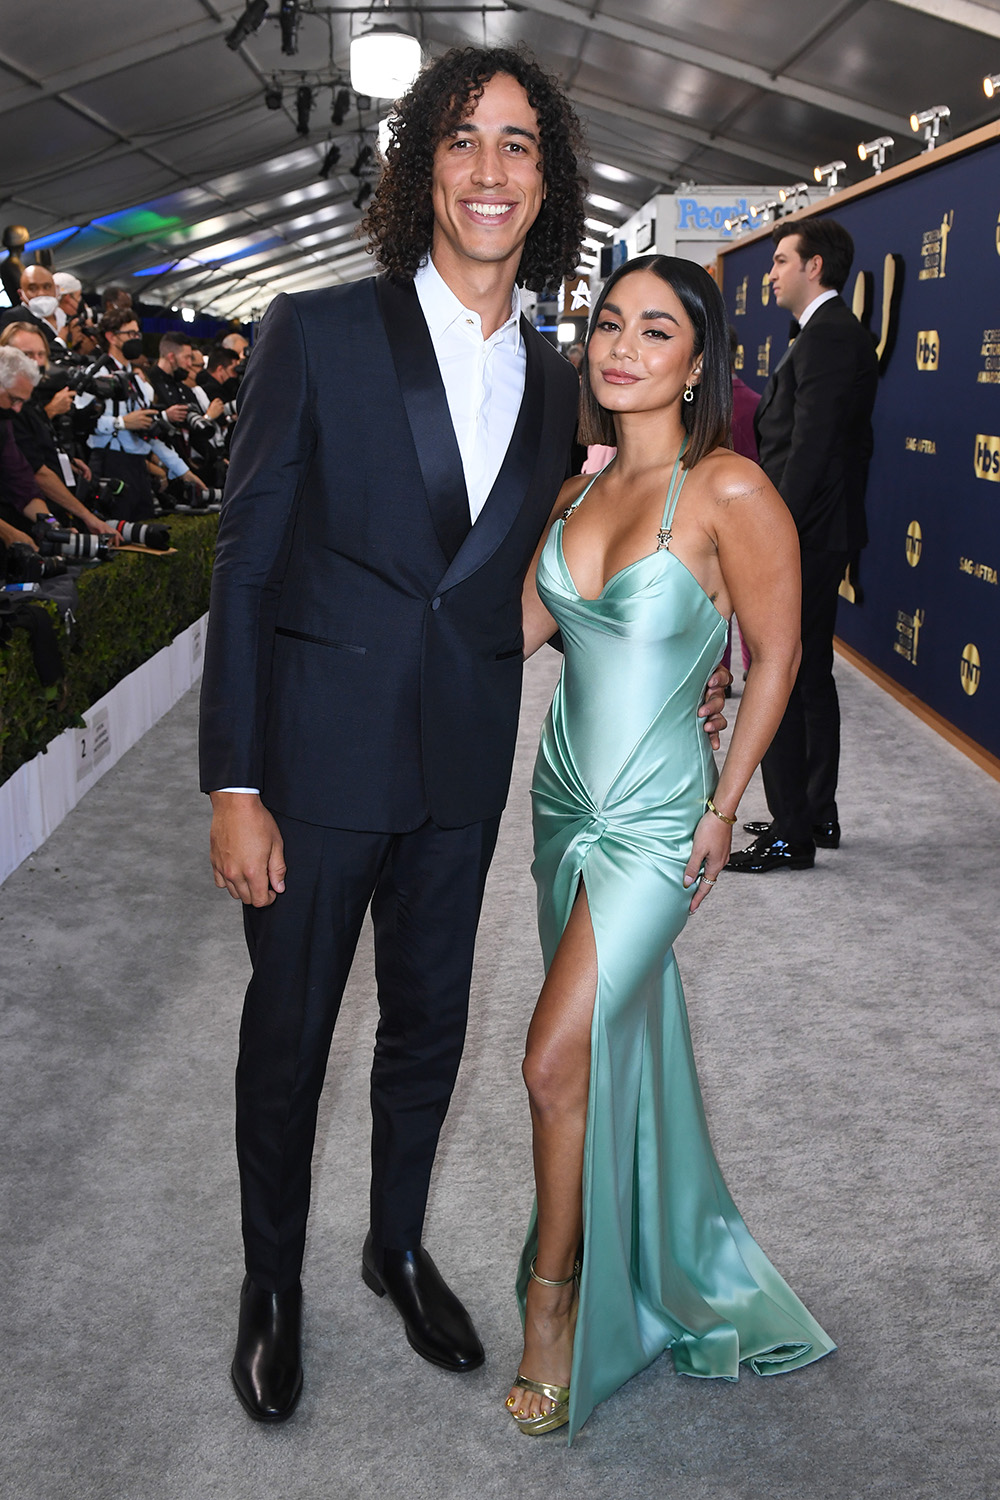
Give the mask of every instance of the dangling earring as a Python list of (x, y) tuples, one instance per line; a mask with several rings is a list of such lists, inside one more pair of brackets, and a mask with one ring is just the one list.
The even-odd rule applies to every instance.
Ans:
[(694, 391), (692, 384), (690, 382), (686, 384), (683, 396), (683, 400), (687, 403), (691, 403), (695, 400)]

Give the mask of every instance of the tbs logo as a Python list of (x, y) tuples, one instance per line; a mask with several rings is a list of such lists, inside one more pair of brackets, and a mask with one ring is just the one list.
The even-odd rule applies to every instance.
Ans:
[(939, 334), (936, 330), (919, 331), (917, 339), (916, 364), (919, 371), (936, 371), (939, 365), (940, 345)]
[(978, 434), (975, 440), (975, 449), (974, 464), (976, 477), (1000, 483), (1000, 436)]

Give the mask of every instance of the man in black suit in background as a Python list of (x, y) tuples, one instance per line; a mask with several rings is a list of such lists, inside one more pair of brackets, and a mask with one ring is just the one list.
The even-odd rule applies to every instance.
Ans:
[(836, 799), (840, 741), (839, 702), (832, 668), (838, 592), (848, 561), (867, 541), (863, 496), (873, 444), (871, 416), (878, 385), (878, 365), (873, 339), (841, 298), (855, 251), (850, 234), (833, 219), (820, 217), (776, 224), (772, 233), (775, 245), (769, 278), (777, 304), (791, 313), (800, 329), (766, 386), (754, 417), (760, 464), (786, 503), (796, 523), (800, 541), (802, 577), (802, 660), (785, 713), (761, 767), (772, 822), (743, 825), (758, 836), (748, 848), (731, 856), (727, 869), (748, 873), (812, 867), (817, 847), (837, 848), (841, 837)]
[[(553, 81), (516, 51), (466, 48), (448, 53), (423, 72), (394, 115), (395, 138), (366, 224), (384, 276), (272, 302), (243, 380), (214, 574), (202, 701), (202, 785), (213, 797), (212, 859), (216, 882), (242, 901), (253, 972), (243, 1013), (237, 1081), (237, 1139), (247, 1268), (232, 1377), (242, 1405), (259, 1421), (287, 1418), (300, 1392), (300, 1283), (317, 1107), (337, 1012), (366, 908), (373, 912), (379, 1015), (371, 1085), (373, 1120), (371, 1226), (362, 1254), (363, 1281), (398, 1307), (412, 1348), (441, 1368), (470, 1371), (485, 1357), (471, 1320), (420, 1244), (429, 1177), (464, 1043), (475, 930), (513, 758), (522, 671), (521, 590), (524, 574), (565, 474), (577, 415), (576, 371), (520, 316), (515, 277), (536, 291), (574, 270), (584, 219), (575, 116)], [(722, 707), (721, 691), (700, 712)]]

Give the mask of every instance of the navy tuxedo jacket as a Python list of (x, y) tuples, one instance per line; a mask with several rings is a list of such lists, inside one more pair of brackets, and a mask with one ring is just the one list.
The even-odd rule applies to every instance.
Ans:
[(268, 311), (243, 384), (214, 569), (202, 695), (201, 765), (203, 790), (255, 785), (269, 809), (313, 824), (369, 831), (408, 832), (430, 817), (442, 827), (459, 827), (499, 814), (505, 803), (516, 734), (522, 670), (521, 588), (525, 571), (566, 472), (579, 395), (576, 371), (525, 321), (526, 388), (506, 458), (486, 504), (472, 529), (461, 461), (431, 340), (413, 287), (382, 278), (274, 299)]
[(857, 551), (867, 540), (863, 499), (873, 444), (871, 416), (878, 385), (878, 362), (872, 337), (839, 296), (818, 307), (778, 365), (765, 388), (754, 418), (760, 465), (786, 503), (796, 523), (801, 545), (816, 551)]

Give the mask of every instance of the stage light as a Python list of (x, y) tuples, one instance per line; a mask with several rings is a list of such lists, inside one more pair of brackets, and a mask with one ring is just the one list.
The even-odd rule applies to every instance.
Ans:
[(281, 85), (275, 77), (265, 86), (264, 99), (266, 107), (270, 110), (278, 110), (282, 107), (283, 97)]
[(331, 116), (331, 122), (336, 127), (342, 126), (350, 108), (351, 100), (350, 91), (346, 88), (339, 88), (334, 95)]
[(279, 14), (279, 23), (282, 41), (281, 50), (283, 55), (291, 56), (296, 54), (298, 50), (298, 30), (300, 19), (300, 9), (299, 0), (281, 0)]
[(268, 0), (247, 0), (244, 13), (226, 37), (225, 42), (229, 49), (235, 51), (252, 35), (257, 32), (266, 17)]
[(800, 182), (779, 190), (779, 199), (782, 204), (786, 204), (789, 200), (794, 198), (796, 208), (798, 205), (798, 201), (800, 197), (804, 197), (808, 203), (809, 187), (805, 182)]
[(750, 210), (750, 217), (751, 221), (755, 218), (762, 218), (766, 224), (772, 215), (777, 219), (780, 205), (778, 200), (772, 200), (756, 206), (751, 205)]
[(296, 91), (297, 134), (304, 136), (309, 134), (309, 121), (314, 102), (314, 91), (309, 85), (301, 84)]
[(1000, 92), (1000, 74), (986, 75), (983, 80), (983, 91), (987, 98), (992, 99), (996, 93)]
[(605, 221), (591, 217), (587, 217), (584, 222), (587, 227), (597, 232), (609, 235), (614, 235), (617, 227)]
[(180, 310), (180, 316), (185, 323), (192, 323), (195, 319), (196, 314), (195, 309), (189, 306), (182, 306)]
[(367, 166), (372, 162), (373, 156), (373, 151), (371, 146), (367, 144), (363, 144), (359, 149), (356, 159), (350, 169), (350, 173), (355, 177), (360, 179)]
[(393, 99), (405, 93), (415, 79), (420, 69), (422, 60), (420, 44), (416, 38), (393, 26), (375, 26), (368, 31), (354, 38), (350, 47), (350, 64), (351, 86), (357, 93)]
[(894, 147), (894, 138), (884, 135), (867, 142), (859, 143), (857, 150), (859, 159), (864, 162), (870, 159), (872, 163), (874, 174), (879, 175), (884, 168), (886, 152)]
[(840, 172), (846, 171), (846, 163), (840, 159), (815, 168), (813, 173), (815, 181), (821, 185), (825, 180), (828, 185), (828, 191), (831, 195), (836, 191)]
[(368, 199), (372, 195), (373, 189), (372, 184), (364, 180), (360, 185), (353, 201), (354, 208), (360, 211)]
[(934, 106), (919, 112), (912, 113), (910, 117), (910, 128), (917, 134), (923, 127), (926, 144), (924, 152), (929, 152), (935, 149), (940, 132), (942, 122), (950, 119), (950, 108), (946, 106)]
[(557, 340), (560, 344), (568, 346), (576, 341), (578, 336), (577, 324), (572, 321), (560, 321), (557, 326)]
[(331, 142), (328, 146), (321, 165), (318, 175), (320, 179), (327, 179), (339, 161), (341, 154), (340, 147), (335, 142)]

